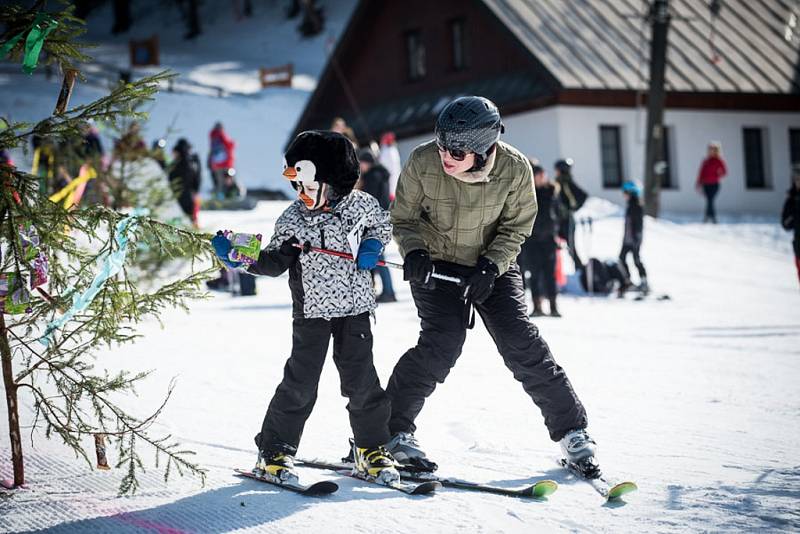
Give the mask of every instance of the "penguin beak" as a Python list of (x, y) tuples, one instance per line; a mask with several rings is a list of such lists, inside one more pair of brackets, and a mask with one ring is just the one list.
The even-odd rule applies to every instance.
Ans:
[(282, 174), (283, 174), (283, 176), (290, 180), (295, 180), (297, 177), (297, 172), (295, 168), (290, 166), (286, 168)]

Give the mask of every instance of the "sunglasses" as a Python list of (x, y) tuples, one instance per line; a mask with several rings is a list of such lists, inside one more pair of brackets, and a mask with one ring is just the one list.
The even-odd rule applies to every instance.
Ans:
[(457, 161), (463, 161), (467, 156), (470, 152), (458, 149), (448, 148), (437, 142), (437, 146), (439, 151), (443, 153), (448, 152), (453, 160)]

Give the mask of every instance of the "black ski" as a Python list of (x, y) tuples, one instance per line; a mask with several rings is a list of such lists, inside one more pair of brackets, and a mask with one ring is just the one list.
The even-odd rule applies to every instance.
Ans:
[(258, 476), (251, 471), (240, 469), (234, 469), (237, 475), (273, 485), (297, 493), (307, 496), (324, 496), (338, 491), (338, 485), (331, 481), (322, 481), (309, 485), (304, 485), (297, 483), (282, 481), (278, 479), (265, 476)]
[[(332, 469), (341, 474), (378, 485), (400, 491), (409, 495), (423, 495), (431, 493), (441, 488), (442, 484), (437, 481), (429, 480), (421, 482), (411, 482), (402, 480), (398, 480), (386, 483), (379, 481), (374, 478), (359, 473), (342, 463), (342, 469)], [(301, 462), (297, 464), (301, 466), (311, 467), (313, 466)]]
[[(402, 480), (421, 483), (430, 482), (435, 482), (445, 487), (463, 490), (489, 493), (514, 497), (541, 499), (550, 495), (556, 491), (558, 487), (557, 482), (550, 480), (541, 480), (532, 485), (521, 488), (512, 489), (499, 487), (446, 477), (441, 477), (432, 473), (404, 471), (401, 467), (400, 473)], [(352, 465), (345, 463), (333, 463), (317, 460), (299, 460), (295, 462), (299, 466), (335, 471), (341, 473), (352, 470)]]
[(625, 495), (638, 489), (637, 485), (631, 481), (615, 482), (611, 481), (599, 470), (593, 473), (587, 474), (574, 464), (569, 462), (565, 459), (560, 459), (559, 464), (569, 472), (578, 478), (588, 483), (602, 496), (609, 502), (619, 501)]

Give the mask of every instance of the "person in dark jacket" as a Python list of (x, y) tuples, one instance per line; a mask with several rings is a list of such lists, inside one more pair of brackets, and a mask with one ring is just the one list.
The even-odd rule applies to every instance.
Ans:
[(798, 274), (798, 278), (800, 281), (800, 164), (794, 164), (792, 173), (793, 183), (787, 194), (787, 197), (783, 207), (781, 220), (783, 228), (789, 231), (793, 231), (793, 243), (795, 258), (795, 263)]
[(646, 270), (640, 256), (640, 249), (643, 238), (644, 212), (640, 200), (641, 187), (633, 181), (628, 180), (623, 183), (622, 190), (627, 202), (627, 206), (625, 214), (625, 225), (622, 249), (619, 256), (619, 263), (627, 279), (620, 288), (620, 296), (624, 295), (625, 291), (631, 287), (630, 274), (627, 264), (627, 257), (629, 253), (633, 256), (634, 263), (637, 269), (640, 280), (639, 290), (645, 294), (649, 292)]
[(538, 207), (538, 212), (533, 225), (531, 236), (523, 243), (519, 260), (524, 282), (526, 271), (531, 275), (528, 284), (531, 290), (534, 308), (531, 317), (537, 317), (545, 315), (542, 308), (542, 296), (548, 297), (550, 305), (550, 315), (554, 317), (561, 317), (557, 307), (556, 298), (557, 292), (555, 274), (557, 243), (555, 239), (557, 230), (556, 215), (554, 209), (554, 199), (558, 191), (558, 187), (548, 180), (545, 169), (540, 166), (534, 164), (532, 167)]
[(558, 237), (566, 241), (570, 256), (573, 261), (576, 270), (582, 269), (583, 263), (576, 250), (575, 237), (575, 222), (574, 213), (582, 207), (587, 198), (586, 192), (576, 184), (572, 175), (573, 160), (568, 158), (556, 161), (554, 165), (555, 173), (555, 181), (559, 188), (556, 198), (556, 211), (558, 218)]
[(201, 165), (198, 157), (189, 143), (185, 138), (180, 138), (173, 149), (173, 160), (169, 169), (168, 178), (170, 186), (182, 210), (191, 220), (194, 227), (198, 229), (199, 195), (201, 176)]
[[(388, 210), (390, 204), (389, 191), (389, 183), (390, 173), (384, 166), (377, 162), (374, 153), (368, 148), (362, 148), (358, 153), (361, 175), (361, 189), (378, 200), (380, 207), (384, 210)], [(376, 266), (373, 270), (380, 278), (383, 292), (376, 298), (376, 302), (380, 303), (397, 302), (391, 276), (388, 266)]]

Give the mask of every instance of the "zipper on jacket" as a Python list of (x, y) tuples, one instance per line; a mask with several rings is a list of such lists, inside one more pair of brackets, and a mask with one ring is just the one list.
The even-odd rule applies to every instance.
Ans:
[(325, 249), (326, 247), (325, 240), (324, 227), (321, 227), (320, 230), (321, 248)]

